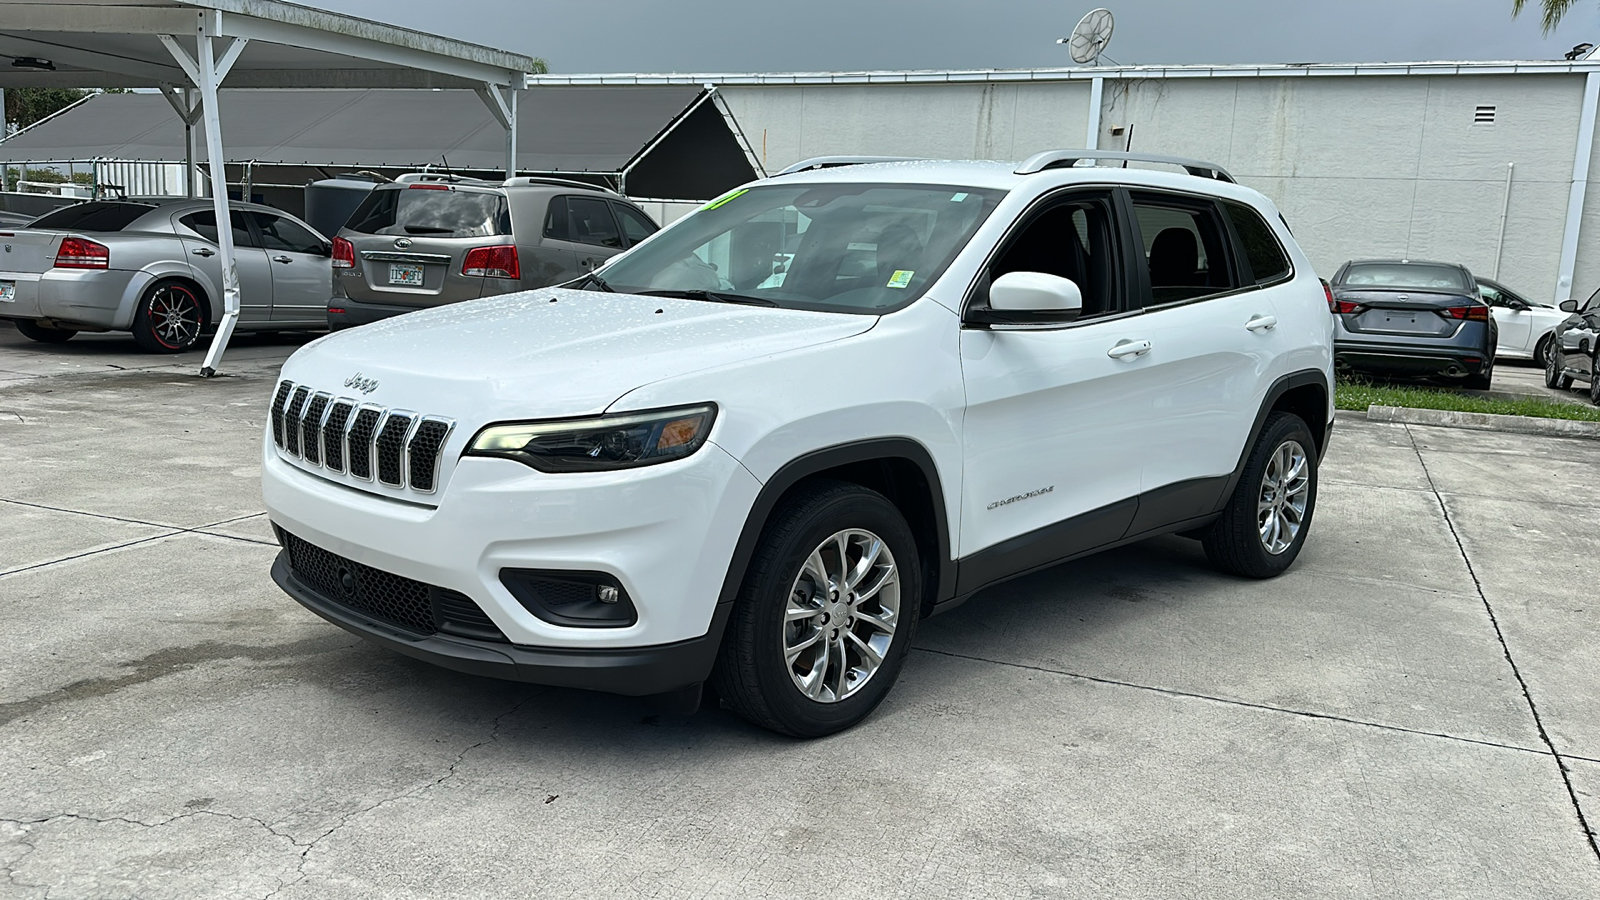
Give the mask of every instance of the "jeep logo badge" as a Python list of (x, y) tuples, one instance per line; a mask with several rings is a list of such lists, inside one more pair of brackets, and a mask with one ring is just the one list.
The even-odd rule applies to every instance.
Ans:
[(379, 385), (378, 380), (364, 377), (358, 372), (343, 382), (345, 387), (352, 388), (359, 391), (365, 395), (373, 392)]

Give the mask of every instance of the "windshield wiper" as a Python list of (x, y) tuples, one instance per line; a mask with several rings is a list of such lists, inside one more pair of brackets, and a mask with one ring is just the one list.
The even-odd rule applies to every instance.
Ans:
[(769, 299), (733, 293), (694, 289), (692, 290), (660, 290), (639, 292), (643, 296), (655, 296), (747, 305), (773, 308), (778, 307), (777, 303)]
[(577, 283), (581, 284), (586, 282), (604, 292), (615, 292), (615, 289), (610, 286), (603, 278), (594, 272), (590, 272), (583, 276)]

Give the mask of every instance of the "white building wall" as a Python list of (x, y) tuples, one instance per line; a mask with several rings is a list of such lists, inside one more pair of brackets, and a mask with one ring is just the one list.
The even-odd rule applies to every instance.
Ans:
[[(1122, 148), (1131, 137), (1133, 150), (1214, 160), (1277, 202), (1320, 274), (1329, 277), (1344, 260), (1363, 256), (1433, 258), (1460, 261), (1479, 274), (1492, 275), (1537, 299), (1556, 299), (1557, 273), (1583, 88), (1582, 73), (1107, 78), (1102, 99), (1100, 149)], [(877, 155), (1019, 159), (1041, 149), (1081, 146), (1088, 126), (1088, 81), (914, 83), (910, 84), (725, 84), (719, 89), (768, 172), (815, 155)], [(1600, 153), (1595, 156), (1573, 291), (1584, 296), (1600, 284)], [(1515, 164), (1503, 249), (1496, 260), (1508, 162)], [(1494, 124), (1473, 124), (1478, 105), (1495, 106)]]
[(1081, 81), (1036, 84), (732, 85), (719, 89), (762, 164), (770, 173), (809, 157), (833, 155), (923, 156), (937, 158), (1022, 158), (1039, 149), (1081, 145), (1087, 129), (1089, 86)]

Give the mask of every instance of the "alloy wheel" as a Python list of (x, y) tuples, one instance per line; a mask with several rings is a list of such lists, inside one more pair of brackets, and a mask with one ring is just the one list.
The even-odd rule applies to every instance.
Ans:
[(156, 291), (151, 297), (149, 303), (149, 317), (150, 327), (159, 341), (167, 346), (180, 349), (191, 346), (198, 340), (201, 326), (201, 311), (197, 298), (190, 292), (177, 285), (166, 285)]
[(1270, 555), (1282, 554), (1292, 546), (1303, 524), (1310, 491), (1309, 467), (1306, 452), (1298, 441), (1291, 440), (1279, 445), (1269, 460), (1264, 472), (1258, 500), (1257, 515), (1258, 532), (1263, 546)]
[(782, 637), (784, 659), (794, 685), (810, 700), (834, 704), (859, 692), (883, 666), (900, 620), (900, 577), (893, 555), (883, 539), (869, 531), (848, 528), (829, 537), (809, 554), (794, 581), (787, 599)]

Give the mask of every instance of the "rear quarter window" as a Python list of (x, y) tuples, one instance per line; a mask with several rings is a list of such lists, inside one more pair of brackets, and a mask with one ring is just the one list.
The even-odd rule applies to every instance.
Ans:
[(510, 233), (510, 220), (505, 198), (496, 192), (459, 190), (454, 188), (429, 188), (380, 189), (372, 191), (353, 212), (345, 227), (358, 233), (379, 235), (449, 237), (481, 237)]
[(1258, 285), (1267, 284), (1281, 280), (1291, 273), (1291, 266), (1281, 246), (1268, 223), (1255, 211), (1244, 205), (1224, 201), (1223, 205), (1239, 239), (1243, 253), (1250, 267), (1252, 279)]
[(50, 212), (32, 222), (29, 227), (35, 229), (54, 229), (87, 232), (116, 232), (121, 231), (157, 207), (146, 204), (119, 202), (100, 202), (92, 201), (66, 207)]

